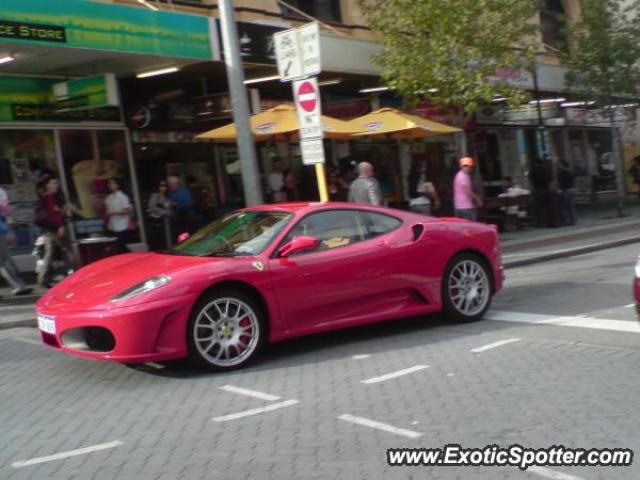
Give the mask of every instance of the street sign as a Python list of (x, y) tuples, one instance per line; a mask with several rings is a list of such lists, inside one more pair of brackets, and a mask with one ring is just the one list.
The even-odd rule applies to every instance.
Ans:
[(300, 78), (319, 74), (321, 71), (320, 38), (319, 23), (313, 22), (296, 29), (291, 29), (275, 33), (274, 38), (275, 49), (279, 75), (281, 81), (288, 81)]
[(292, 29), (274, 33), (274, 39), (275, 49), (279, 75), (281, 81), (289, 81), (304, 76), (300, 45), (298, 33), (296, 29)]
[(302, 161), (304, 165), (325, 164), (324, 148), (322, 139), (313, 139), (311, 140), (301, 140), (300, 144), (300, 148), (302, 157)]
[(294, 97), (300, 126), (300, 140), (323, 138), (323, 130), (321, 118), (321, 108), (319, 91), (316, 78), (295, 81), (293, 84)]
[(303, 72), (305, 76), (311, 76), (320, 74), (321, 70), (320, 39), (319, 23), (313, 22), (300, 27), (299, 31), (303, 65)]

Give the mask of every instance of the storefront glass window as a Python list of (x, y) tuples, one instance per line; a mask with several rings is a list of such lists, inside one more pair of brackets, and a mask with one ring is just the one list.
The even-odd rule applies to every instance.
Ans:
[(47, 130), (0, 130), (0, 185), (9, 195), (12, 232), (11, 239), (13, 246), (11, 254), (27, 254), (31, 252), (38, 231), (34, 224), (37, 201), (36, 185), (47, 174), (58, 175), (57, 170), (54, 137), (53, 131)]
[[(107, 229), (106, 198), (109, 194), (109, 179), (116, 178), (122, 190), (128, 197), (133, 206), (134, 199), (127, 152), (125, 132), (121, 130), (86, 130), (66, 129), (59, 132), (62, 155), (70, 202), (79, 209), (73, 221), (76, 235), (80, 238), (95, 234), (104, 233)], [(129, 223), (129, 244), (140, 241), (134, 217), (135, 208)]]

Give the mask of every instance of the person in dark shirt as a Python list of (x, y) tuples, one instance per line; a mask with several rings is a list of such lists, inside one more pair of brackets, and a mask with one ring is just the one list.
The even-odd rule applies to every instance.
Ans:
[(547, 163), (542, 158), (538, 158), (534, 163), (531, 172), (531, 179), (533, 190), (533, 197), (534, 215), (536, 220), (536, 224), (540, 227), (549, 227), (549, 185), (551, 180)]
[(560, 163), (560, 169), (558, 173), (558, 180), (561, 197), (561, 206), (563, 221), (565, 225), (575, 225), (576, 221), (576, 217), (575, 198), (576, 194), (575, 189), (575, 182), (574, 173), (566, 161), (563, 159)]

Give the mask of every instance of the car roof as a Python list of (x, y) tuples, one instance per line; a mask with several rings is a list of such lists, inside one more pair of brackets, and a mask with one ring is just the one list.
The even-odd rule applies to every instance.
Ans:
[(384, 210), (384, 208), (346, 202), (292, 202), (288, 203), (282, 203), (266, 204), (249, 207), (245, 210), (254, 211), (281, 211), (293, 213), (306, 213), (311, 211), (338, 208), (342, 208), (368, 210)]

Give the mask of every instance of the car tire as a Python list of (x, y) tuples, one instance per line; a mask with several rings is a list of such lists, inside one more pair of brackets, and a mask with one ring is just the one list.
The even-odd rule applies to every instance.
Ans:
[(490, 306), (493, 291), (492, 276), (486, 262), (479, 256), (472, 253), (461, 253), (451, 259), (447, 266), (442, 282), (442, 299), (443, 309), (447, 317), (459, 322), (473, 322), (481, 319)]
[(266, 335), (266, 316), (258, 302), (250, 295), (238, 290), (216, 290), (207, 293), (198, 301), (191, 314), (187, 334), (190, 360), (197, 366), (216, 371), (226, 371), (244, 367), (255, 359), (262, 349)]

